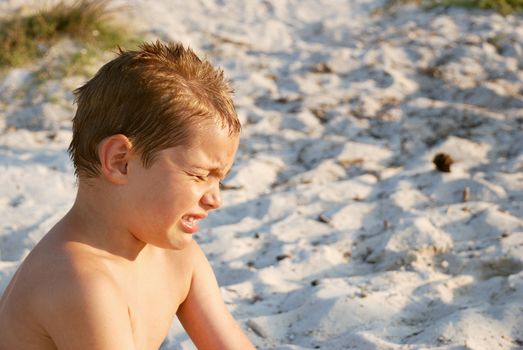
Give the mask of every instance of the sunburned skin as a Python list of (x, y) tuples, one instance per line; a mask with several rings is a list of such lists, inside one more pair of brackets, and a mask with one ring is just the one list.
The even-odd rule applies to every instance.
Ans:
[(0, 300), (0, 350), (71, 350), (158, 349), (167, 334), (173, 319), (177, 316), (198, 349), (255, 349), (226, 308), (210, 264), (194, 239), (200, 221), (221, 205), (219, 183), (230, 169), (238, 146), (238, 139), (213, 123), (199, 130), (197, 138), (190, 146), (178, 146), (160, 151), (150, 167), (144, 167), (138, 154), (133, 153), (130, 141), (124, 135), (112, 135), (100, 144), (101, 176), (87, 186), (80, 181), (77, 199), (69, 213), (41, 240), (24, 261)]

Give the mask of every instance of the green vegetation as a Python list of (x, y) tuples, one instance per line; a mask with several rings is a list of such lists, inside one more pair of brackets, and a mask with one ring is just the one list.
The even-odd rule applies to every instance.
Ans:
[(76, 70), (74, 66), (79, 66), (84, 64), (99, 53), (105, 50), (112, 49), (122, 46), (134, 45), (139, 40), (131, 35), (121, 26), (112, 21), (111, 10), (108, 9), (107, 2), (102, 0), (80, 0), (70, 4), (61, 2), (47, 9), (43, 9), (32, 15), (27, 16), (17, 15), (0, 21), (0, 69), (10, 67), (23, 65), (45, 56), (49, 49), (62, 39), (71, 39), (77, 47), (77, 53), (70, 55), (69, 62), (74, 67), (65, 69), (70, 73)]
[(513, 13), (523, 10), (523, 0), (441, 0), (437, 1), (430, 1), (432, 4), (432, 6), (457, 6), (469, 8), (492, 9), (503, 15), (507, 15)]
[(523, 0), (389, 0), (385, 6), (386, 9), (392, 9), (407, 3), (416, 3), (428, 8), (444, 6), (452, 6), (469, 8), (492, 9), (503, 15), (506, 15), (523, 11)]

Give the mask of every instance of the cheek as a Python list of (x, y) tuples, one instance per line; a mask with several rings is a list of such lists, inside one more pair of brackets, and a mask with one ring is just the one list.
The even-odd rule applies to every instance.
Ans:
[(173, 211), (183, 211), (189, 209), (194, 206), (198, 202), (202, 191), (198, 187), (193, 184), (187, 183), (181, 183), (179, 182), (177, 186), (168, 186), (159, 189), (157, 193), (156, 200), (161, 202), (161, 205), (167, 209)]

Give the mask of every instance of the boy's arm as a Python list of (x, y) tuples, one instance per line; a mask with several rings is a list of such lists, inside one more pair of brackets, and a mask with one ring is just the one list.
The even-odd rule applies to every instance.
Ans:
[(220, 290), (210, 264), (198, 245), (195, 242), (191, 247), (195, 261), (190, 290), (186, 299), (180, 306), (177, 313), (178, 318), (185, 329), (198, 349), (234, 349), (243, 350), (254, 349), (254, 347), (227, 309), (221, 296)]
[(94, 350), (135, 349), (132, 331), (127, 306), (117, 285), (108, 277), (99, 272), (95, 271), (86, 275), (74, 276), (58, 283), (46, 295), (46, 301), (40, 298), (39, 309), (44, 327), (55, 344), (58, 350)]

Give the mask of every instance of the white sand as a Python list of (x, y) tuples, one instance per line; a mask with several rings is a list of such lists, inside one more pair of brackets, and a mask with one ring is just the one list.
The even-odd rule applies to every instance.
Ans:
[[(235, 85), (237, 109), (245, 127), (237, 161), (227, 183), (232, 189), (224, 192), (225, 206), (209, 217), (198, 238), (214, 267), (227, 304), (259, 349), (523, 349), (523, 17), (457, 9), (422, 10), (410, 5), (389, 14), (375, 14), (379, 1), (288, 0), (284, 1), (159, 1), (129, 0), (126, 15), (153, 38), (181, 40), (223, 67)], [(0, 191), (0, 292), (26, 254), (72, 203), (75, 191), (72, 169), (66, 153), (73, 110), (71, 91), (83, 78), (46, 82), (41, 88), (29, 87), (28, 69), (14, 69), (0, 77)], [(177, 323), (161, 349), (190, 349), (195, 348)], [(431, 159), (439, 152), (449, 153), (456, 161), (450, 173), (435, 172)], [(17, 7), (22, 1), (0, 0), (1, 11)]]

